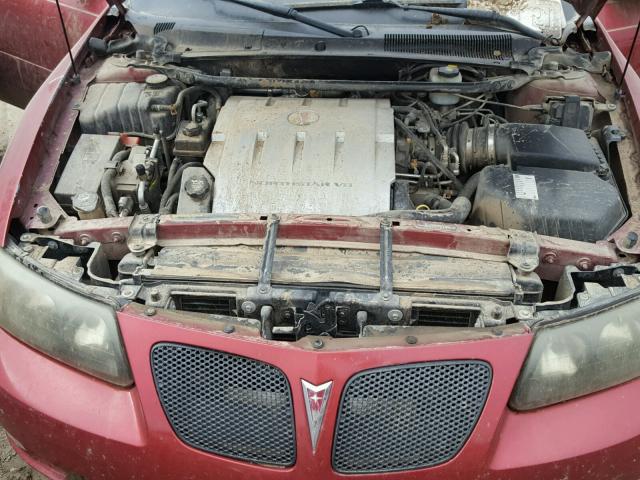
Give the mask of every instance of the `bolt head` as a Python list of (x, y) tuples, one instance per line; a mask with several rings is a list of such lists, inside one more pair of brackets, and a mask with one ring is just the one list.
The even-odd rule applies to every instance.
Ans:
[(260, 294), (267, 294), (269, 291), (270, 290), (269, 287), (265, 286), (260, 286), (258, 290)]
[(53, 219), (49, 207), (48, 207), (44, 205), (40, 205), (36, 210), (36, 215), (41, 222), (46, 224), (51, 222)]
[(232, 325), (228, 324), (224, 326), (223, 331), (224, 333), (229, 334), (233, 333), (235, 331), (235, 327)]
[(204, 175), (197, 175), (189, 178), (185, 183), (184, 189), (189, 196), (196, 199), (204, 197), (209, 191), (210, 187), (209, 183), (207, 179)]
[(519, 312), (519, 316), (522, 318), (530, 318), (532, 317), (532, 313), (528, 310), (520, 310)]
[(545, 254), (543, 258), (543, 262), (549, 264), (553, 264), (556, 262), (557, 258), (556, 254), (551, 252), (546, 254)]
[(577, 265), (580, 270), (587, 270), (591, 269), (591, 261), (588, 259), (585, 258), (578, 260)]
[(121, 243), (125, 240), (124, 239), (123, 235), (119, 232), (113, 232), (111, 235), (112, 241), (115, 243)]
[(637, 233), (633, 231), (629, 231), (623, 241), (623, 247), (629, 249), (635, 247), (638, 242), (639, 237)]
[(241, 304), (241, 308), (243, 312), (247, 314), (251, 314), (255, 312), (256, 310), (256, 304), (253, 302), (249, 301), (245, 301)]
[(147, 307), (144, 312), (146, 316), (154, 316), (157, 312), (157, 310), (156, 309), (152, 307)]
[(387, 315), (389, 320), (392, 322), (396, 323), (401, 321), (403, 317), (403, 314), (401, 310), (395, 309), (393, 309), (389, 311)]
[(324, 342), (320, 339), (314, 339), (312, 343), (312, 347), (315, 349), (319, 349), (323, 348), (324, 344)]
[(159, 290), (154, 288), (155, 289), (151, 289), (149, 293), (150, 295), (150, 299), (155, 302), (159, 301), (161, 297), (160, 292)]
[(612, 273), (613, 277), (614, 277), (618, 278), (623, 276), (625, 274), (624, 269), (620, 268), (616, 268)]
[(414, 336), (407, 336), (406, 339), (405, 338), (407, 344), (413, 345), (417, 344), (418, 338)]

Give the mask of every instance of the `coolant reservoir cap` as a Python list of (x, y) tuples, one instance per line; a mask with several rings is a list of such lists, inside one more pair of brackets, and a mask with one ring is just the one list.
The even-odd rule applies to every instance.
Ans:
[(453, 65), (446, 65), (448, 66), (443, 66), (438, 68), (438, 74), (443, 77), (448, 78), (453, 78), (457, 77), (460, 73), (459, 69), (457, 66)]
[(145, 82), (149, 87), (154, 88), (159, 88), (163, 87), (167, 83), (169, 79), (167, 75), (159, 73), (157, 74), (152, 74), (146, 77)]

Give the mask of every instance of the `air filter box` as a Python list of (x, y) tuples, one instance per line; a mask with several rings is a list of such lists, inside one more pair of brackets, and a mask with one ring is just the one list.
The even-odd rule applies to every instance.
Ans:
[(603, 240), (626, 220), (628, 214), (627, 209), (613, 180), (603, 179), (593, 172), (549, 168), (521, 167), (516, 171), (505, 165), (486, 167), (481, 171), (470, 222), (476, 224), (531, 231), (539, 234), (589, 242)]

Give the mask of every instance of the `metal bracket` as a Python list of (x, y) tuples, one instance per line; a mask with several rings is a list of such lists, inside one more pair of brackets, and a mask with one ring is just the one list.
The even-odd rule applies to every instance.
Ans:
[(128, 233), (127, 244), (130, 251), (136, 255), (140, 255), (157, 245), (157, 226), (160, 220), (160, 215), (156, 214), (154, 215), (138, 215), (134, 217), (129, 227)]
[(621, 227), (609, 237), (608, 241), (614, 241), (618, 250), (626, 254), (635, 255), (640, 255), (640, 219), (637, 215), (632, 217)]
[(305, 333), (319, 334), (334, 331), (338, 325), (346, 325), (349, 321), (362, 318), (363, 312), (368, 314), (368, 320), (377, 323), (390, 322), (398, 325), (409, 320), (410, 302), (393, 293), (392, 236), (392, 226), (390, 222), (382, 221), (380, 228), (380, 290), (376, 292), (342, 291), (327, 290), (320, 297), (315, 289), (276, 288), (272, 287), (271, 280), (279, 222), (279, 218), (273, 215), (269, 222), (264, 242), (264, 249), (257, 287), (249, 287), (245, 297), (241, 299), (241, 309), (245, 315), (261, 318), (263, 338), (271, 338), (273, 327), (283, 330), (283, 321), (295, 336)]
[(275, 255), (276, 244), (280, 220), (278, 216), (272, 215), (267, 226), (267, 230), (264, 242), (263, 250), (263, 254), (258, 281), (258, 294), (268, 294), (271, 290), (271, 280), (273, 268), (273, 263)]
[(510, 240), (509, 250), (507, 256), (508, 263), (520, 271), (527, 273), (532, 272), (539, 266), (539, 254), (540, 248), (536, 239), (536, 235), (530, 232), (514, 230), (510, 230), (509, 236)]
[(612, 143), (618, 143), (622, 141), (626, 138), (626, 134), (618, 126), (612, 125), (606, 125), (602, 130), (602, 140), (604, 152), (608, 161), (610, 158), (610, 149)]
[(380, 294), (383, 300), (387, 301), (390, 300), (393, 294), (393, 274), (392, 253), (393, 249), (392, 242), (392, 229), (390, 220), (386, 219), (381, 222), (380, 227)]

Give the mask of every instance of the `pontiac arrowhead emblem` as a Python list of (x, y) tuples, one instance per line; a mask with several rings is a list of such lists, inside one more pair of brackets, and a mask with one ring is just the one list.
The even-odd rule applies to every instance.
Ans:
[(325, 413), (333, 381), (327, 382), (317, 386), (301, 379), (303, 392), (313, 451), (315, 453), (319, 433), (321, 429), (322, 423)]

